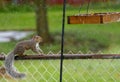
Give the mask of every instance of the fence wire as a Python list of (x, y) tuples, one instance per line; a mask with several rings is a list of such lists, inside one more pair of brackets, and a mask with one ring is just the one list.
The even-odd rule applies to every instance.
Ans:
[[(69, 60), (64, 59), (63, 64), (63, 82), (119, 82), (120, 80), (120, 63), (119, 65), (120, 60), (118, 59), (85, 59), (67, 59)], [(26, 77), (23, 79), (14, 79), (8, 75), (8, 74), (3, 71), (0, 73), (0, 82), (59, 82), (59, 79), (60, 61), (59, 59), (55, 60), (54, 59), (48, 60), (41, 60), (43, 59), (37, 60), (39, 59), (35, 60), (35, 59), (33, 60), (15, 60), (15, 66), (17, 70), (26, 74)], [(0, 62), (1, 68), (4, 64), (4, 61), (1, 60)], [(72, 51), (71, 54), (72, 56)], [(54, 53), (53, 56), (55, 55)]]

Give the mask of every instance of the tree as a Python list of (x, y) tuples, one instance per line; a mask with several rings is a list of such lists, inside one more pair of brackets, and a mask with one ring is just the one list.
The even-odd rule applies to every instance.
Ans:
[(0, 8), (4, 8), (5, 4), (5, 1), (4, 0), (0, 0)]
[(47, 11), (46, 4), (46, 0), (33, 0), (35, 1), (36, 9), (36, 22), (37, 34), (41, 36), (42, 37), (44, 42), (47, 43), (45, 42), (49, 43), (47, 42), (52, 42), (53, 39), (51, 37), (49, 31), (47, 17)]

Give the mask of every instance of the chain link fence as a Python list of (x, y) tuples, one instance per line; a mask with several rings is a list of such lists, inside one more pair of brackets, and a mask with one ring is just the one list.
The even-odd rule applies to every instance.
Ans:
[[(119, 82), (120, 80), (120, 63), (119, 65), (120, 60), (118, 59), (88, 59), (74, 59), (70, 58), (72, 59), (64, 59), (63, 64), (63, 82)], [(39, 59), (21, 60), (16, 60), (15, 62), (15, 66), (17, 70), (26, 74), (26, 77), (23, 79), (14, 79), (11, 77), (6, 73), (1, 72), (0, 77), (0, 82), (59, 82), (60, 68), (60, 60), (58, 59), (54, 59), (54, 58), (52, 59)], [(0, 63), (2, 67), (4, 63), (5, 62), (1, 60)], [(70, 54), (73, 55), (74, 57), (74, 54)], [(52, 55), (55, 56), (55, 54)], [(49, 57), (49, 54), (48, 55)]]

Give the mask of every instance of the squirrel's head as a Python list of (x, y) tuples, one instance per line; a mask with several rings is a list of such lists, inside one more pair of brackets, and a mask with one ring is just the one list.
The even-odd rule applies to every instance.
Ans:
[(32, 39), (37, 42), (39, 43), (43, 41), (42, 37), (41, 37), (37, 35), (35, 37), (34, 35)]

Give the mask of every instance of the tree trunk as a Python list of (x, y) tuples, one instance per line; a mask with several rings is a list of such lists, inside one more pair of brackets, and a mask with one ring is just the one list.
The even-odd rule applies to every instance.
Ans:
[(48, 43), (53, 41), (52, 40), (52, 39), (49, 33), (48, 25), (47, 16), (47, 11), (46, 4), (46, 0), (35, 0), (36, 8), (36, 20), (37, 34), (39, 35), (43, 38), (43, 42), (47, 43), (46, 42)]
[(4, 0), (0, 0), (0, 8), (4, 8), (5, 4)]

